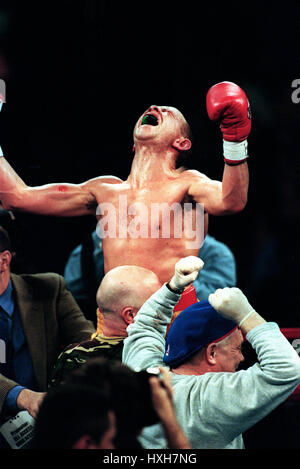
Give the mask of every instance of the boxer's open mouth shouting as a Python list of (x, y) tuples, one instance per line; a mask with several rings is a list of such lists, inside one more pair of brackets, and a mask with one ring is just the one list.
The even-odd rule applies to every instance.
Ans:
[(145, 125), (158, 126), (162, 121), (162, 113), (159, 111), (158, 107), (151, 106), (144, 114), (142, 117), (140, 125)]
[(158, 120), (156, 116), (152, 114), (146, 114), (143, 118), (141, 124), (142, 125), (148, 125), (157, 126), (158, 124)]

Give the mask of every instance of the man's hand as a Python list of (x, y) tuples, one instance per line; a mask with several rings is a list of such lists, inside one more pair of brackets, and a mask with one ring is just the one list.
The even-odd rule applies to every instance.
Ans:
[(151, 390), (152, 402), (155, 409), (160, 419), (166, 420), (168, 415), (173, 415), (174, 411), (173, 402), (173, 390), (171, 384), (171, 376), (169, 372), (163, 367), (159, 367), (159, 369), (163, 379), (163, 385), (158, 377), (152, 376), (149, 379)]
[(241, 290), (235, 287), (231, 288), (227, 287), (226, 288), (217, 290), (213, 293), (209, 295), (208, 300), (213, 308), (226, 318), (235, 321), (239, 326), (245, 335), (253, 328), (266, 322), (252, 307), (249, 303), (246, 297)]
[(226, 318), (235, 321), (238, 325), (250, 312), (254, 312), (254, 310), (248, 301), (246, 297), (239, 288), (234, 287), (232, 288), (227, 287), (222, 289), (218, 289), (213, 293), (209, 295), (208, 300), (214, 309), (215, 309), (219, 312)]
[(174, 275), (170, 281), (169, 286), (172, 290), (181, 292), (189, 285), (194, 282), (198, 275), (200, 270), (204, 267), (204, 262), (199, 258), (195, 256), (189, 256), (179, 260), (175, 265), (175, 271)]
[(249, 303), (246, 297), (239, 288), (234, 287), (232, 288), (227, 287), (222, 289), (218, 289), (213, 293), (209, 295), (208, 300), (214, 309), (221, 313), (225, 318), (235, 321), (236, 323), (240, 325), (244, 322), (247, 317), (256, 312)]
[(162, 367), (159, 367), (163, 380), (163, 386), (159, 378), (153, 376), (149, 378), (149, 382), (151, 390), (152, 400), (153, 406), (157, 413), (163, 426), (168, 443), (168, 447), (174, 449), (192, 449), (187, 439), (177, 421), (173, 404), (173, 392), (171, 384), (171, 375), (167, 370)]
[(41, 404), (46, 394), (45, 392), (35, 392), (28, 389), (23, 389), (19, 394), (17, 400), (17, 406), (20, 408), (18, 409), (27, 410), (30, 415), (34, 418), (36, 418), (38, 412)]

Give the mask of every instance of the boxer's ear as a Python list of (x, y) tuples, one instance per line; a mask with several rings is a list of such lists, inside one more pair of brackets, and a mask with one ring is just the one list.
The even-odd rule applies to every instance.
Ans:
[(174, 148), (179, 151), (187, 151), (191, 148), (192, 144), (190, 139), (184, 137), (180, 137), (176, 139), (175, 139), (172, 145), (173, 147)]

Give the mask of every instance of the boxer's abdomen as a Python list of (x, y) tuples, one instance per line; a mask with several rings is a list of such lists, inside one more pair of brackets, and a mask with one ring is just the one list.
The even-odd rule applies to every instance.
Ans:
[(181, 258), (191, 255), (198, 255), (199, 249), (194, 249), (186, 248), (186, 241), (183, 239), (134, 239), (130, 238), (124, 239), (111, 239), (107, 238), (102, 240), (103, 246), (103, 250), (105, 254), (105, 273), (113, 268), (122, 265), (137, 265), (148, 269), (156, 273), (162, 282), (168, 282), (173, 275), (175, 263)]

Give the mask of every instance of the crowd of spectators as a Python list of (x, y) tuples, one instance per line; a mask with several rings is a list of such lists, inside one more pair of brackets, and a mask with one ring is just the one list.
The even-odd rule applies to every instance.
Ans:
[[(88, 300), (80, 257), (83, 247), (79, 246), (72, 252), (65, 269), (65, 277), (52, 273), (21, 274), (23, 257), (18, 240), (15, 217), (4, 209), (1, 213), (0, 243), (1, 279), (0, 287), (1, 335), (5, 334), (6, 359), (0, 366), (1, 448), (18, 447), (18, 437), (12, 445), (10, 433), (18, 432), (7, 427), (16, 423), (16, 417), (26, 414), (25, 422), (33, 431), (20, 447), (35, 449), (67, 448), (90, 449), (159, 448), (163, 449), (220, 448), (244, 448), (243, 434), (285, 402), (300, 382), (300, 358), (274, 322), (267, 321), (255, 311), (243, 293), (236, 286), (235, 258), (228, 247), (209, 236), (206, 242), (213, 247), (205, 251), (205, 243), (197, 257), (190, 256), (179, 261), (169, 282), (162, 285), (156, 275), (147, 269), (133, 266), (121, 266), (96, 277), (98, 287), (95, 293), (94, 318), (87, 306), (91, 301), (82, 302), (82, 310), (78, 305), (82, 299)], [(250, 343), (257, 356), (257, 362), (243, 370), (239, 367), (244, 361), (243, 348)], [(103, 265), (101, 242), (92, 232), (94, 266)], [(184, 291), (192, 286), (195, 290), (189, 304), (185, 304), (177, 318), (173, 318), (176, 305), (181, 304)], [(14, 264), (18, 273), (13, 273)]]

